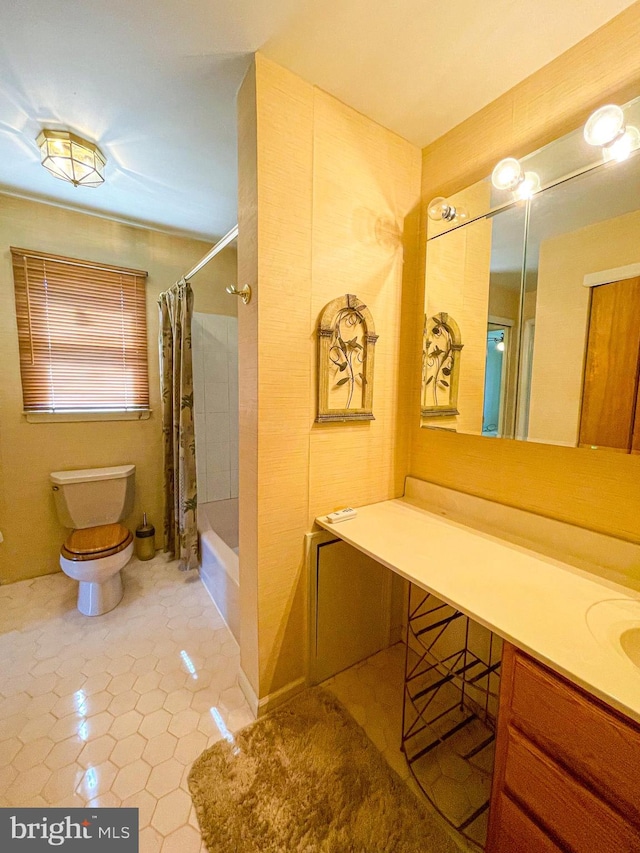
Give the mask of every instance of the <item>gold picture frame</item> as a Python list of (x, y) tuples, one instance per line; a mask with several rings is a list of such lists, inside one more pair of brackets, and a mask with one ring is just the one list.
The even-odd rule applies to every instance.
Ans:
[(378, 338), (371, 313), (365, 304), (354, 294), (346, 294), (335, 299), (326, 305), (320, 316), (318, 330), (318, 410), (316, 422), (339, 422), (375, 419), (372, 411), (375, 344)]
[(454, 416), (459, 414), (457, 406), (460, 365), (460, 354), (463, 347), (460, 330), (455, 320), (444, 311), (430, 317), (425, 316), (423, 334), (421, 416)]

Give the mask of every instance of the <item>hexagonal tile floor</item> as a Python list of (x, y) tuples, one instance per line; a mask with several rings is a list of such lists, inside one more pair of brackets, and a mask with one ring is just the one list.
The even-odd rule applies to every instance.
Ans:
[[(464, 853), (477, 853), (478, 849), (470, 844), (438, 814), (421, 790), (413, 778), (401, 749), (405, 648), (402, 642), (393, 646), (340, 673), (324, 682), (323, 686), (331, 690), (363, 728), (381, 752), (389, 764), (414, 792), (432, 814), (434, 820), (439, 823)], [(446, 800), (444, 812), (450, 811), (449, 807), (454, 805), (456, 791), (452, 791), (449, 785), (445, 784), (443, 796)], [(446, 783), (449, 779), (443, 771), (439, 776)]]
[(144, 564), (133, 559), (124, 571), (125, 596), (117, 608), (101, 617), (87, 618), (75, 609), (77, 584), (61, 573), (0, 587), (0, 657), (3, 666), (0, 687), (0, 806), (132, 806), (140, 808), (140, 853), (200, 853), (203, 848), (186, 782), (191, 763), (208, 746), (253, 720), (237, 682), (240, 651), (195, 573), (180, 574), (176, 563), (158, 555)]
[[(117, 608), (101, 617), (83, 617), (76, 609), (77, 584), (61, 573), (0, 587), (0, 659), (3, 665), (0, 686), (0, 806), (132, 806), (140, 809), (140, 853), (205, 853), (186, 782), (191, 764), (204, 749), (254, 720), (237, 684), (240, 650), (195, 573), (180, 574), (176, 563), (161, 555), (143, 564), (134, 558), (124, 570), (125, 596)], [(324, 683), (352, 713), (395, 770), (416, 789), (400, 750), (404, 653), (400, 643)], [(463, 841), (454, 835), (462, 850), (467, 849)]]

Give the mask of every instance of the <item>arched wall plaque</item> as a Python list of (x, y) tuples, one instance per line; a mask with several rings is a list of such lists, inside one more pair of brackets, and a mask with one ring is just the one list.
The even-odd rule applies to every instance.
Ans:
[(444, 311), (431, 317), (425, 317), (423, 336), (422, 377), (422, 396), (421, 415), (426, 416), (447, 416), (458, 415), (457, 403), (460, 361), (460, 352), (463, 347), (459, 328), (455, 320)]
[(347, 294), (333, 300), (325, 306), (320, 316), (318, 332), (319, 344), (318, 375), (318, 413), (315, 422), (365, 420), (373, 420), (372, 405), (373, 393), (374, 349), (377, 338), (373, 318), (367, 306), (353, 294)]

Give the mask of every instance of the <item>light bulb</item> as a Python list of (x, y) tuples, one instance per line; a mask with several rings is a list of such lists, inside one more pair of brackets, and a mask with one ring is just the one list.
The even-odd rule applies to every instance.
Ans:
[(503, 352), (505, 349), (505, 345), (504, 340), (501, 340), (496, 343), (496, 350)]
[(428, 207), (428, 217), (434, 221), (452, 221), (456, 216), (456, 208), (450, 205), (448, 201), (443, 197), (435, 197), (430, 203)]
[(523, 200), (529, 198), (534, 194), (540, 190), (541, 184), (539, 176), (535, 172), (525, 171), (523, 181), (515, 188), (515, 194), (518, 198)]
[(624, 112), (618, 105), (610, 104), (597, 109), (589, 118), (584, 126), (584, 137), (587, 143), (594, 146), (605, 146), (615, 141), (624, 131)]
[(632, 126), (628, 126), (624, 134), (603, 148), (603, 157), (606, 162), (615, 161), (622, 162), (628, 158), (631, 152), (640, 148), (640, 131)]
[(496, 165), (492, 173), (492, 183), (495, 188), (501, 190), (514, 190), (524, 179), (524, 173), (520, 162), (514, 158), (505, 158)]

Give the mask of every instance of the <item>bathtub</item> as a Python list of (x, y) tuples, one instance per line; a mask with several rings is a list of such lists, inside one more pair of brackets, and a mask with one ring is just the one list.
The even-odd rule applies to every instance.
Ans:
[(198, 504), (198, 525), (200, 537), (201, 560), (200, 575), (203, 583), (238, 643), (240, 638), (238, 531), (238, 498)]

